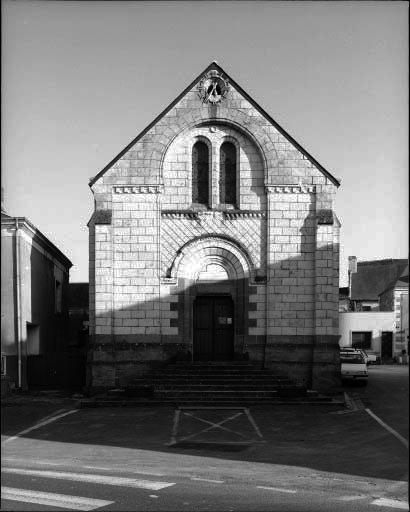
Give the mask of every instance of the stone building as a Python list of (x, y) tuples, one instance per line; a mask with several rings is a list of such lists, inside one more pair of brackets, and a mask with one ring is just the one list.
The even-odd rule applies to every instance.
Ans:
[(333, 201), (339, 182), (288, 134), (216, 63), (212, 62), (167, 108), (89, 183), (95, 199), (95, 210), (89, 222), (90, 261), (90, 346), (88, 363), (88, 384), (93, 387), (123, 385), (162, 362), (247, 360), (256, 361), (313, 389), (327, 389), (338, 384), (340, 369), (338, 347), (339, 223), (333, 211)]

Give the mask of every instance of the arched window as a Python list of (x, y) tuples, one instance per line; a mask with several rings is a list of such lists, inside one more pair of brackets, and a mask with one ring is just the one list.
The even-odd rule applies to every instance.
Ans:
[(219, 185), (220, 195), (220, 203), (235, 204), (236, 202), (236, 169), (237, 165), (236, 160), (236, 148), (234, 144), (230, 142), (225, 142), (221, 145), (220, 152), (220, 181)]
[(207, 144), (201, 141), (199, 141), (194, 144), (192, 151), (192, 203), (199, 203), (208, 205), (209, 201), (209, 150)]

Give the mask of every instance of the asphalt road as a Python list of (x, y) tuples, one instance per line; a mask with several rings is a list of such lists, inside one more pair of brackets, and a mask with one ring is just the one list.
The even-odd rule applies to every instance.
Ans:
[(369, 408), (386, 423), (397, 431), (408, 440), (409, 436), (409, 366), (377, 365), (370, 365), (368, 368), (369, 376), (367, 386), (363, 386), (350, 384), (344, 386), (345, 391), (350, 395), (359, 397), (365, 406)]
[[(66, 407), (61, 412), (61, 405), (35, 404), (4, 408), (3, 414), (2, 459), (2, 510), (9, 510), (193, 510), (348, 511), (407, 510), (408, 451), (402, 442), (366, 412), (367, 407), (390, 427), (408, 439), (408, 367), (371, 367), (368, 387), (346, 386), (346, 392), (354, 398), (355, 407), (349, 410), (328, 406), (283, 406), (250, 408), (251, 421), (243, 411), (193, 411), (177, 416), (174, 409), (163, 407), (70, 410)], [(19, 431), (35, 426), (44, 417), (53, 418), (57, 413), (58, 419), (18, 436)], [(189, 442), (169, 443), (190, 436)]]

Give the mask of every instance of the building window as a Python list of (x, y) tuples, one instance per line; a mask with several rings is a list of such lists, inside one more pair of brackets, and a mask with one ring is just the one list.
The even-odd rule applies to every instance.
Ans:
[(352, 347), (366, 350), (367, 349), (371, 349), (372, 331), (367, 331), (369, 332), (352, 332)]
[(62, 311), (62, 284), (59, 280), (55, 280), (55, 313), (61, 313)]
[(220, 152), (220, 180), (219, 184), (220, 198), (220, 203), (225, 204), (236, 204), (236, 179), (237, 167), (236, 148), (234, 144), (230, 142), (225, 142), (221, 145)]
[(209, 204), (209, 150), (207, 144), (201, 141), (199, 141), (194, 144), (192, 151), (192, 202), (207, 205)]

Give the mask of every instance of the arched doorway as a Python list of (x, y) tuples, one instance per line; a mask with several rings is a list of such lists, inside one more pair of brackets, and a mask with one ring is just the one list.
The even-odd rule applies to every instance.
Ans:
[(211, 236), (194, 240), (182, 248), (174, 263), (172, 270), (177, 278), (182, 316), (181, 321), (181, 335), (191, 347), (192, 360), (197, 361), (226, 361), (243, 358), (245, 338), (248, 328), (247, 304), (248, 300), (248, 282), (253, 273), (249, 259), (245, 251), (232, 241), (218, 237)]

